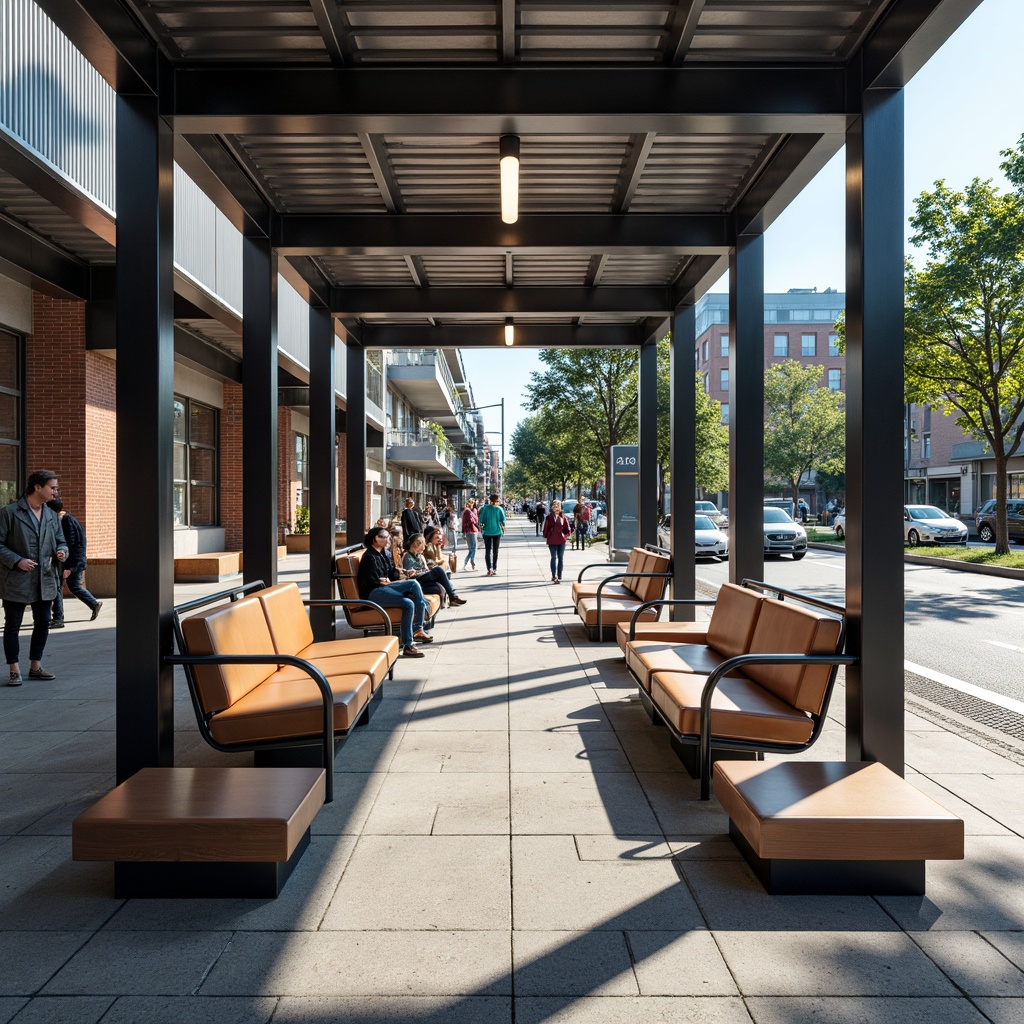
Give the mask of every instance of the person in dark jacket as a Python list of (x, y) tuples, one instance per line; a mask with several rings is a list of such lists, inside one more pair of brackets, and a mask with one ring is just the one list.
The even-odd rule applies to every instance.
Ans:
[(24, 495), (19, 500), (0, 509), (0, 595), (5, 613), (3, 635), (5, 655), (9, 668), (9, 686), (21, 686), (19, 632), (27, 605), (32, 606), (33, 628), (30, 643), (30, 679), (51, 680), (56, 677), (42, 668), (41, 661), (48, 633), (51, 604), (56, 595), (55, 565), (66, 561), (68, 550), (58, 517), (45, 503), (57, 496), (59, 488), (56, 473), (42, 469), (29, 475)]
[(416, 647), (416, 642), (424, 644), (434, 641), (424, 630), (427, 607), (420, 584), (413, 579), (405, 579), (387, 550), (390, 538), (387, 528), (374, 526), (368, 531), (363, 542), (366, 549), (359, 562), (358, 583), (360, 597), (384, 607), (397, 607), (402, 609), (401, 628), (401, 643), (406, 657), (423, 657), (424, 653)]
[(47, 502), (48, 506), (58, 515), (65, 540), (68, 546), (68, 557), (63, 566), (59, 566), (56, 573), (57, 595), (53, 602), (50, 628), (64, 628), (64, 611), (62, 587), (65, 580), (71, 594), (87, 605), (91, 611), (90, 622), (98, 617), (103, 602), (96, 599), (83, 585), (83, 575), (87, 567), (85, 534), (80, 522), (64, 509), (62, 500), (58, 498)]
[(423, 520), (421, 515), (415, 507), (415, 503), (413, 498), (410, 496), (405, 499), (405, 506), (401, 514), (401, 523), (403, 538), (408, 538), (417, 533), (423, 533)]

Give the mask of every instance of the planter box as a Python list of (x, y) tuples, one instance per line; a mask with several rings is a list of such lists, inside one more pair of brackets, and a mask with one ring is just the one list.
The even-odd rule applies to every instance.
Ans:
[(290, 534), (285, 537), (285, 545), (289, 554), (298, 553), (309, 553), (310, 549), (310, 535), (302, 535)]

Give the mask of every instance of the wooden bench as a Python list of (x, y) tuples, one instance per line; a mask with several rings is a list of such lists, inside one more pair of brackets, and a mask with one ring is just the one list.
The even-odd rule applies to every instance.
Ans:
[(78, 861), (113, 861), (114, 889), (116, 897), (276, 897), (309, 844), (310, 824), (324, 802), (326, 772), (319, 768), (175, 768), (144, 768), (77, 817), (72, 826), (72, 857)]
[(174, 609), (173, 626), (179, 654), (165, 658), (170, 664), (183, 665), (200, 732), (208, 743), (222, 751), (252, 750), (257, 766), (318, 766), (326, 768), (326, 802), (333, 800), (333, 767), (335, 754), (356, 724), (365, 724), (383, 693), (383, 677), (391, 675), (400, 650), (383, 609), (376, 609), (386, 635), (315, 643), (305, 610), (307, 603), (338, 605), (338, 600), (304, 602), (294, 582), (269, 588), (259, 581), (183, 604)]
[[(668, 552), (653, 546), (633, 548), (627, 563), (596, 563), (583, 567), (572, 586), (571, 597), (577, 614), (583, 623), (589, 639), (597, 641), (614, 639), (616, 626), (619, 622), (628, 622), (638, 608), (663, 596), (672, 575), (671, 557)], [(594, 568), (622, 568), (626, 571), (607, 576), (599, 581), (584, 581), (584, 573)], [(652, 609), (640, 613), (642, 618), (654, 620), (658, 614)]]
[(241, 551), (223, 551), (174, 557), (174, 582), (222, 582), (241, 573)]
[(796, 752), (809, 748), (820, 735), (839, 664), (853, 664), (857, 659), (844, 654), (846, 615), (843, 607), (747, 579), (740, 585), (724, 584), (705, 632), (693, 630), (690, 643), (679, 638), (672, 641), (633, 640), (626, 643), (626, 664), (638, 684), (640, 698), (653, 721), (668, 725), (673, 746), (692, 775), (701, 779), (701, 800), (710, 799), (711, 763), (725, 752), (760, 760), (765, 751)]
[(780, 762), (718, 761), (714, 766), (715, 794), (730, 819), (730, 833), (766, 889), (773, 894), (825, 894), (924, 895), (927, 859), (964, 859), (964, 822), (878, 762)]
[[(358, 577), (359, 562), (366, 549), (360, 544), (336, 552), (334, 578), (337, 584), (339, 597), (346, 602), (342, 607), (348, 624), (353, 629), (361, 630), (365, 636), (381, 631), (382, 627), (380, 616), (371, 610), (370, 602), (363, 601), (359, 596)], [(431, 628), (441, 605), (441, 598), (435, 594), (424, 594), (427, 608), (424, 628)], [(402, 609), (397, 607), (382, 608), (372, 604), (373, 609), (380, 609), (388, 618), (390, 630), (398, 631), (401, 623)]]

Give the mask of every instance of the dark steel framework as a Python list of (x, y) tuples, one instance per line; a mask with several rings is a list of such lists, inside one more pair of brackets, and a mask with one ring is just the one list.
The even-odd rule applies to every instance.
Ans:
[[(246, 577), (275, 578), (276, 263), (312, 306), (313, 549), (321, 559), (334, 535), (325, 480), (334, 398), (325, 374), (336, 329), (347, 346), (347, 516), (350, 541), (364, 530), (365, 356), (367, 348), (499, 346), (506, 316), (515, 318), (517, 345), (637, 347), (642, 365), (641, 447), (651, 451), (649, 350), (671, 321), (685, 344), (672, 369), (673, 480), (678, 501), (692, 486), (693, 384), (690, 350), (694, 301), (730, 265), (732, 577), (761, 577), (763, 231), (843, 144), (847, 151), (848, 500), (847, 591), (850, 649), (861, 661), (848, 671), (848, 752), (902, 770), (902, 564), (898, 523), (878, 511), (902, 503), (900, 362), (902, 331), (902, 88), (981, 0), (801, 0), (800, 4), (690, 0), (596, 3), (591, 0), (485, 0), (472, 4), (422, 3), (413, 27), (400, 0), (294, 0), (286, 9), (258, 2), (202, 5), (172, 0), (39, 0), (119, 94), (117, 267), (119, 472), (125, 507), (144, 508), (146, 516), (119, 518), (118, 777), (172, 759), (169, 615), (172, 606), (170, 400), (175, 329), (170, 237), (170, 153), (246, 236), (243, 363)], [(0, 140), (0, 173), (14, 176), (52, 211), (45, 238), (8, 205), (0, 222), (1, 266), (36, 286), (110, 305), (112, 289), (96, 264), (109, 262), (113, 225)], [(498, 219), (498, 144), (507, 132), (521, 137), (521, 220), (506, 226)], [(681, 515), (674, 518), (676, 596), (692, 595), (693, 571)], [(320, 568), (313, 575), (313, 596), (331, 596)], [(190, 297), (191, 327), (203, 314), (201, 296)]]

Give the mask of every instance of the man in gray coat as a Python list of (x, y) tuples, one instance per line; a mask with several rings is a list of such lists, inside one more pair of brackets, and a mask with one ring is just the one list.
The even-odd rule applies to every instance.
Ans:
[(27, 604), (32, 606), (33, 628), (30, 643), (30, 679), (51, 680), (56, 677), (42, 668), (41, 661), (48, 633), (51, 603), (56, 597), (55, 563), (66, 561), (68, 550), (58, 517), (45, 503), (58, 495), (59, 487), (56, 473), (42, 469), (29, 475), (24, 495), (19, 500), (0, 509), (0, 590), (5, 616), (3, 634), (5, 655), (9, 668), (9, 686), (21, 686), (19, 631)]

